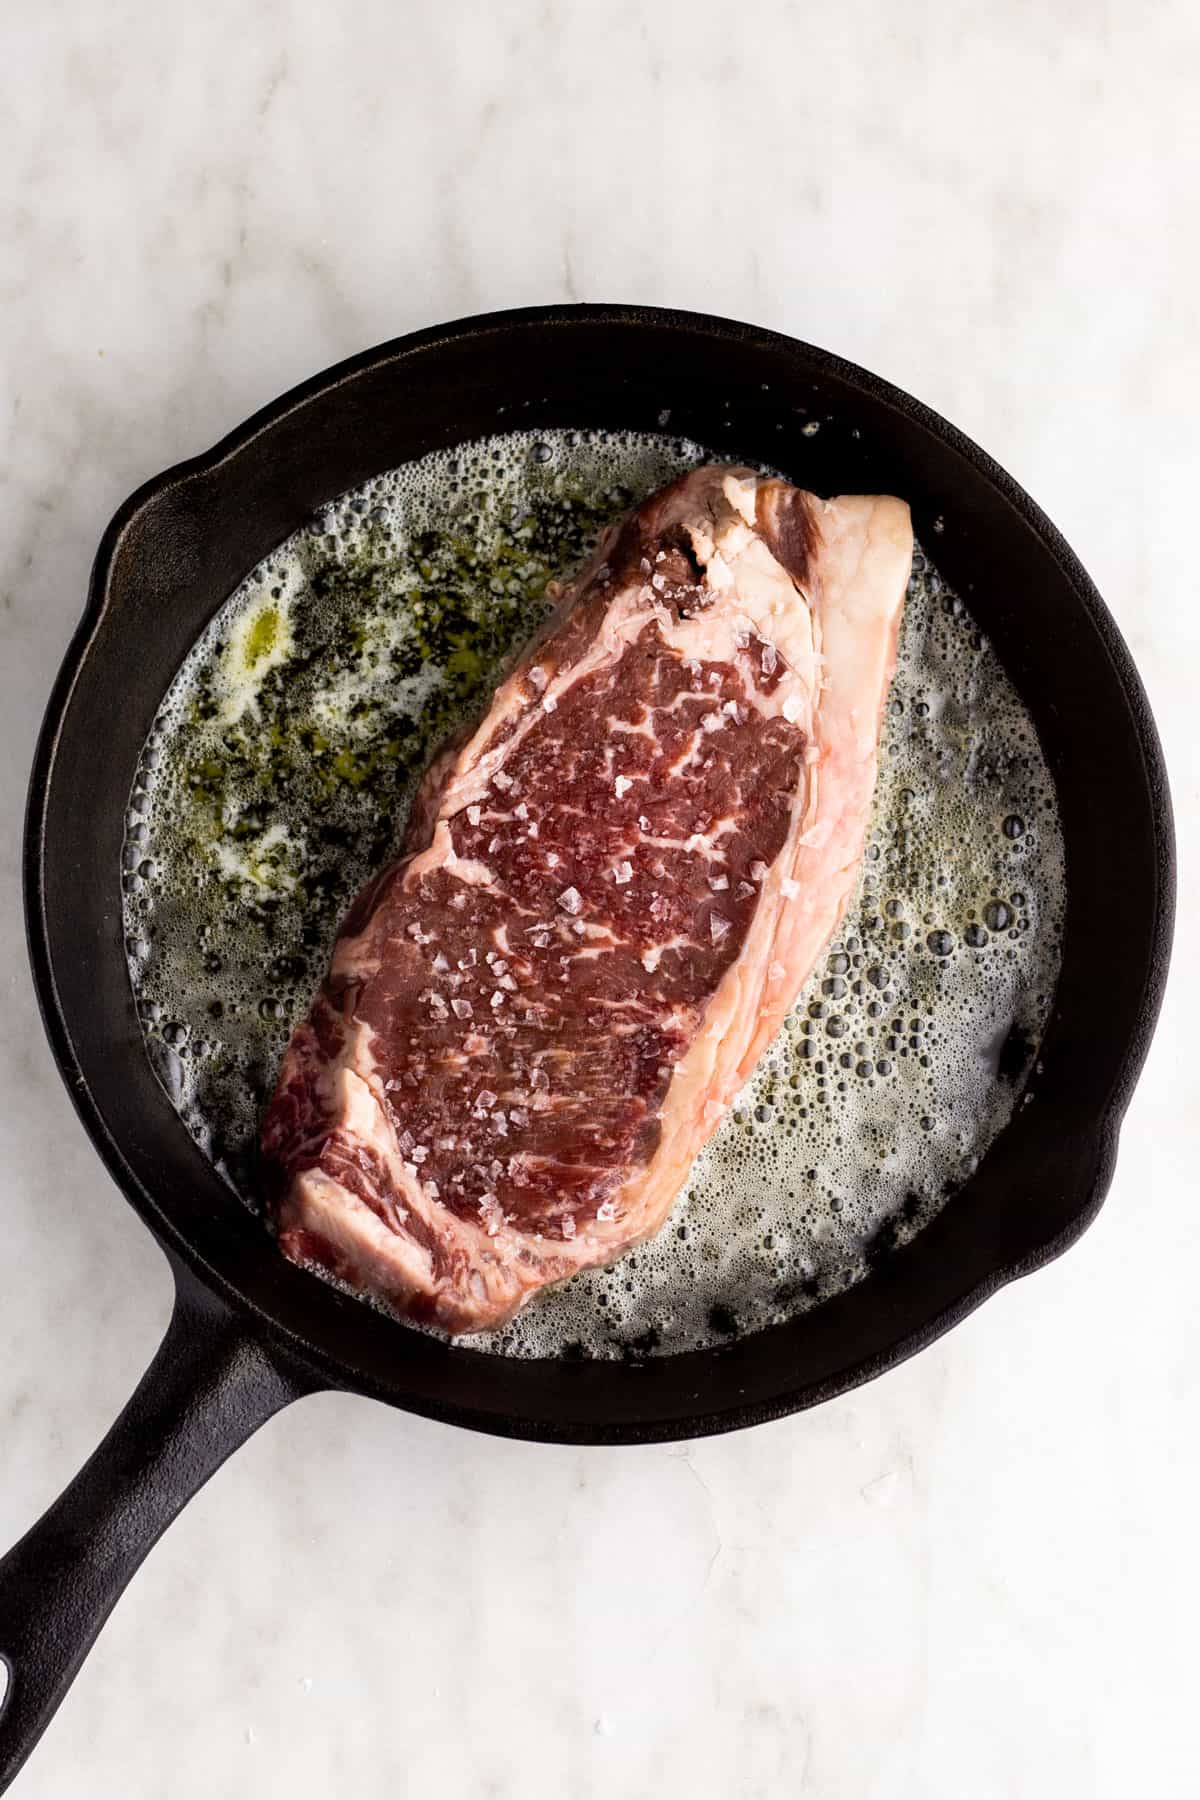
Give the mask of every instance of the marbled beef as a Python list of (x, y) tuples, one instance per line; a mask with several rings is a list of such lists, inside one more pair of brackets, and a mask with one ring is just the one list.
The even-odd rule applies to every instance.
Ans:
[(691, 1164), (790, 1008), (836, 923), (856, 878), (875, 778), (877, 739), (913, 547), (907, 506), (892, 497), (817, 497), (737, 468), (705, 467), (668, 487), (616, 525), (503, 685), (479, 729), (435, 760), (414, 810), (407, 854), (383, 872), (352, 907), (310, 1017), (294, 1034), (261, 1135), (272, 1210), (283, 1252), (417, 1318), (460, 1334), (498, 1325), (547, 1284), (613, 1258), (659, 1229)]

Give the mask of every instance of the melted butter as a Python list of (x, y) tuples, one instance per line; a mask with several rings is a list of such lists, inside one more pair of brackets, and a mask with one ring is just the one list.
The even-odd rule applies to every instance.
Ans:
[(236, 724), (248, 710), (257, 712), (259, 697), (269, 676), (286, 664), (294, 649), (290, 612), (290, 596), (282, 586), (275, 586), (265, 597), (258, 597), (230, 622), (227, 644), (211, 674), (211, 685), (220, 698), (219, 717), (223, 725)]

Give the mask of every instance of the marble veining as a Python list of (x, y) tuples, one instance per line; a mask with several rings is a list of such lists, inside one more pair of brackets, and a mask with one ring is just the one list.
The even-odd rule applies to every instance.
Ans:
[(822, 1411), (720, 1441), (605, 1453), (488, 1442), (333, 1395), (299, 1404), (269, 1426), (202, 1493), (151, 1556), (15, 1790), (24, 1800), (183, 1800), (256, 1794), (638, 1800), (654, 1791), (722, 1800), (945, 1800), (1195, 1794), (1200, 1772), (1193, 1713), (1200, 1455), (1194, 1445), (1200, 1076), (1191, 1038), (1200, 977), (1196, 939), (1200, 638), (1191, 525), (1200, 383), (1194, 319), (1200, 34), (1187, 0), (1036, 9), (1019, 0), (971, 18), (938, 0), (816, 9), (771, 0), (741, 16), (708, 0), (478, 7), (259, 5), (10, 8), (3, 63), (0, 627), (0, 1219), (0, 1542), (12, 1542), (75, 1470), (119, 1408), (164, 1328), (170, 1292), (164, 1262), (97, 1164), (50, 1064), (26, 967), (17, 883), (24, 786), (43, 699), (79, 611), (94, 545), (113, 508), (141, 479), (208, 444), (290, 383), (380, 338), (482, 308), (576, 298), (652, 301), (749, 317), (843, 352), (915, 391), (981, 441), (1037, 495), (1096, 576), (1137, 656), (1164, 736), (1181, 830), (1182, 926), (1162, 1025), (1127, 1124), (1117, 1178), (1102, 1218), (1066, 1259), (1006, 1292), (927, 1354)]

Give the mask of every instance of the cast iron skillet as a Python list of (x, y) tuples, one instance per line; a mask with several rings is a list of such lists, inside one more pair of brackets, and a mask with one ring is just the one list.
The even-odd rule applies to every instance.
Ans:
[[(1062, 1252), (1095, 1216), (1112, 1174), (1120, 1119), (1148, 1046), (1167, 970), (1173, 907), (1173, 837), (1165, 769), (1143, 690), (1116, 627), (1077, 559), (1030, 498), (968, 439), (906, 394), (829, 354), (760, 329), (697, 315), (593, 305), (491, 314), (397, 340), (340, 365), (268, 407), (210, 452), (149, 482), (118, 511), (99, 547), (86, 610), (51, 697), (32, 775), (24, 876), (33, 971), (53, 1051), (83, 1121), (118, 1184), (161, 1244), (176, 1276), (177, 1306), (164, 1343), (125, 1411), (75, 1482), (0, 1565), (0, 1648), (11, 1676), (0, 1728), (0, 1789), (37, 1740), (122, 1588), (175, 1513), (232, 1451), (281, 1406), (322, 1387), (361, 1392), (439, 1420), (521, 1438), (601, 1444), (659, 1441), (739, 1428), (826, 1400), (920, 1350), (1001, 1286)], [(880, 1258), (866, 1281), (791, 1323), (706, 1351), (635, 1364), (505, 1360), (416, 1336), (291, 1266), (203, 1160), (150, 1070), (135, 1017), (122, 945), (119, 879), (125, 809), (137, 758), (161, 697), (197, 634), (244, 574), (321, 504), (375, 473), (439, 447), (511, 427), (658, 427), (669, 409), (669, 426), (729, 457), (765, 458), (818, 492), (894, 491), (911, 501), (916, 529), (993, 641), (1031, 710), (1058, 787), (1067, 850), (1069, 894), (1061, 981), (1027, 1102), (960, 1193), (907, 1249)]]

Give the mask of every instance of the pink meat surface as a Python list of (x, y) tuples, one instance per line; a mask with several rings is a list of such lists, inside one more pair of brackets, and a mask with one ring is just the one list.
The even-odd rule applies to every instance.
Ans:
[(419, 1320), (462, 1334), (500, 1325), (544, 1286), (613, 1259), (659, 1230), (689, 1169), (798, 995), (842, 913), (857, 876), (875, 780), (878, 736), (913, 549), (908, 508), (894, 497), (819, 497), (738, 468), (703, 467), (663, 490), (611, 529), (546, 628), (501, 685), (481, 726), (435, 759), (414, 809), (407, 853), (368, 885), (345, 920), (323, 988), (287, 1050), (261, 1139), (273, 1216), (283, 1253)]

